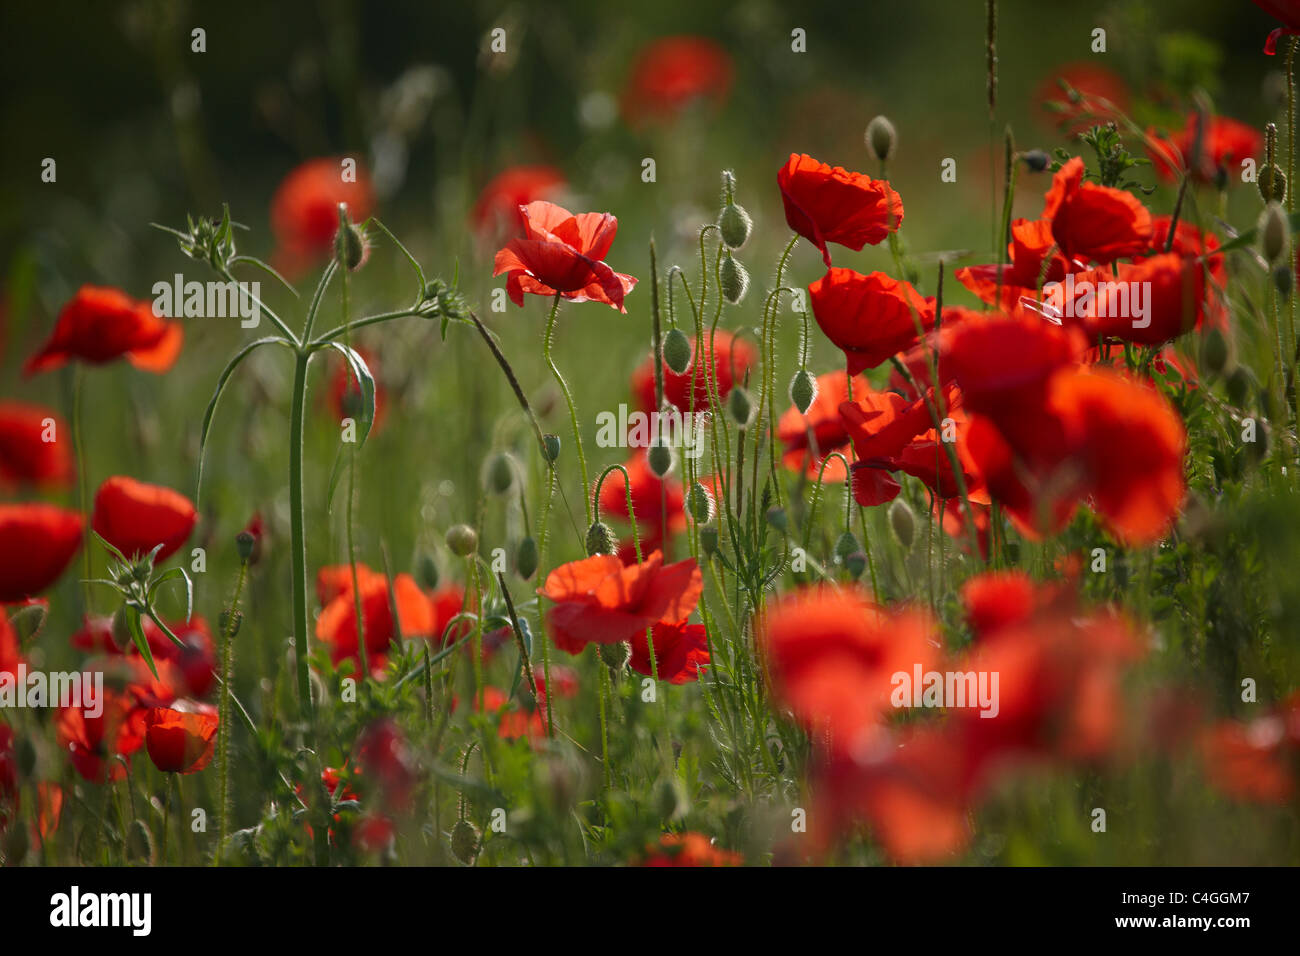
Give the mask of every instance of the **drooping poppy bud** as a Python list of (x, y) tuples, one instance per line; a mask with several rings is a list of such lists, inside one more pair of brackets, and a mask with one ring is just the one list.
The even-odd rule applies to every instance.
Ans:
[(878, 115), (870, 121), (866, 129), (864, 139), (867, 146), (880, 162), (885, 162), (892, 158), (896, 150), (897, 140), (897, 135), (895, 127), (889, 119), (882, 115)]
[(432, 591), (438, 588), (440, 577), (436, 562), (430, 554), (424, 552), (417, 558), (415, 575), (420, 587), (427, 591)]
[(843, 563), (847, 563), (848, 558), (853, 554), (861, 550), (861, 546), (852, 532), (846, 530), (838, 539), (835, 546), (834, 552), (837, 558)]
[(445, 540), (449, 548), (456, 556), (463, 557), (468, 556), (476, 550), (478, 542), (477, 533), (473, 528), (465, 524), (456, 524), (448, 529)]
[(752, 220), (746, 210), (741, 206), (733, 202), (728, 202), (723, 208), (719, 217), (718, 224), (723, 242), (730, 250), (738, 250), (745, 245), (752, 231)]
[(675, 460), (672, 448), (661, 441), (651, 445), (647, 451), (647, 462), (651, 471), (656, 477), (663, 478), (674, 468)]
[(1290, 248), (1290, 226), (1282, 207), (1276, 202), (1270, 202), (1261, 214), (1257, 227), (1259, 236), (1261, 254), (1272, 265), (1276, 265)]
[(621, 673), (626, 666), (631, 657), (631, 644), (624, 641), (598, 645), (600, 659), (616, 674)]
[(479, 839), (479, 832), (473, 823), (461, 818), (453, 827), (451, 833), (451, 847), (453, 854), (461, 863), (468, 864), (472, 861), (478, 847)]
[(616, 554), (617, 550), (617, 539), (611, 527), (598, 519), (588, 529), (585, 543), (588, 556)]
[(682, 330), (675, 328), (669, 330), (663, 341), (662, 352), (664, 363), (673, 373), (680, 375), (684, 373), (689, 366), (692, 358), (692, 349), (689, 338)]
[(736, 424), (743, 428), (749, 424), (753, 413), (753, 405), (747, 391), (742, 387), (738, 385), (733, 387), (728, 396), (727, 401), (728, 412)]
[(1257, 185), (1261, 196), (1266, 203), (1282, 203), (1285, 199), (1288, 182), (1285, 174), (1277, 164), (1267, 164), (1258, 172)]
[(510, 490), (514, 481), (514, 469), (510, 456), (506, 453), (502, 452), (492, 456), (487, 463), (486, 476), (486, 483), (489, 489), (498, 494), (504, 494)]
[(714, 506), (713, 500), (704, 485), (697, 481), (692, 486), (688, 493), (687, 500), (687, 508), (692, 517), (701, 525), (705, 524), (712, 518)]
[(900, 545), (906, 550), (910, 549), (914, 539), (915, 527), (915, 518), (911, 508), (900, 496), (894, 499), (889, 508), (888, 515), (892, 530)]
[(749, 281), (749, 275), (744, 266), (732, 256), (729, 250), (725, 253), (719, 268), (719, 280), (723, 297), (731, 304), (738, 304), (744, 297), (748, 289)]
[(817, 379), (805, 369), (800, 369), (792, 379), (790, 387), (790, 396), (793, 404), (802, 414), (806, 414), (817, 397)]
[(516, 570), (520, 577), (525, 580), (530, 579), (536, 571), (539, 563), (539, 552), (537, 540), (530, 536), (526, 536), (519, 543), (516, 554)]

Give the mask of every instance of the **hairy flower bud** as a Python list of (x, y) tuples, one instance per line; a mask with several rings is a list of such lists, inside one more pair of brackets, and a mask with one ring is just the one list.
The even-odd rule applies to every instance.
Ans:
[(473, 860), (479, 844), (479, 831), (472, 823), (464, 819), (459, 819), (452, 828), (450, 838), (452, 853), (461, 863), (468, 864)]
[(727, 397), (727, 409), (734, 422), (742, 428), (747, 426), (750, 422), (753, 411), (752, 402), (748, 393), (743, 387), (736, 385), (730, 391)]
[(465, 524), (456, 524), (449, 528), (445, 538), (447, 546), (456, 555), (460, 557), (468, 556), (476, 550), (478, 542), (477, 533), (473, 528)]
[(626, 667), (631, 655), (631, 645), (625, 641), (599, 644), (599, 655), (603, 663), (616, 673), (620, 672)]
[(686, 334), (680, 329), (674, 328), (669, 330), (663, 340), (661, 351), (664, 363), (671, 371), (677, 374), (683, 374), (690, 365), (692, 355), (692, 350), (690, 342)]
[(738, 250), (745, 245), (752, 232), (752, 220), (746, 210), (740, 205), (730, 201), (723, 208), (719, 217), (718, 224), (723, 242), (729, 249)]
[(737, 304), (743, 299), (747, 292), (749, 283), (749, 275), (744, 266), (732, 256), (729, 250), (725, 253), (719, 268), (719, 280), (723, 297), (731, 304)]
[(421, 553), (416, 562), (416, 579), (422, 589), (431, 591), (437, 589), (440, 578), (438, 567), (432, 555), (425, 553)]
[(1257, 185), (1261, 196), (1266, 203), (1282, 203), (1285, 199), (1288, 184), (1286, 175), (1277, 164), (1265, 164), (1258, 174)]
[(703, 553), (706, 558), (710, 558), (717, 552), (719, 541), (719, 533), (716, 525), (708, 525), (700, 529), (700, 546)]
[(789, 392), (792, 402), (801, 413), (806, 414), (817, 396), (817, 385), (816, 378), (805, 369), (800, 369), (792, 379)]
[(9, 618), (9, 622), (17, 636), (20, 644), (25, 643), (33, 638), (42, 630), (48, 615), (47, 607), (43, 604), (34, 603), (17, 608)]
[(897, 135), (895, 127), (889, 119), (881, 114), (870, 120), (865, 132), (864, 139), (867, 146), (877, 159), (884, 162), (892, 158), (896, 150), (897, 140)]
[(657, 441), (647, 449), (647, 461), (651, 471), (658, 477), (662, 478), (672, 471), (675, 463), (675, 458), (672, 448), (661, 441)]
[(910, 548), (914, 539), (915, 529), (915, 518), (911, 508), (902, 498), (895, 498), (891, 504), (888, 513), (889, 521), (894, 534), (900, 545), (906, 550)]
[(687, 494), (687, 509), (696, 522), (703, 525), (712, 519), (714, 507), (714, 500), (702, 483), (698, 482), (693, 483)]
[(851, 532), (846, 530), (839, 538), (836, 543), (834, 551), (837, 558), (843, 563), (847, 563), (848, 558), (855, 553), (861, 551), (861, 546), (855, 536)]
[(536, 571), (539, 563), (539, 550), (537, 542), (532, 536), (526, 536), (519, 543), (516, 553), (516, 570), (520, 577), (525, 580), (530, 579)]
[(596, 520), (588, 529), (585, 543), (588, 556), (603, 555), (611, 555), (617, 553), (617, 539), (612, 529), (602, 521)]
[(1286, 216), (1279, 203), (1271, 201), (1261, 214), (1257, 225), (1261, 254), (1272, 265), (1277, 265), (1285, 255), (1290, 245), (1290, 227)]

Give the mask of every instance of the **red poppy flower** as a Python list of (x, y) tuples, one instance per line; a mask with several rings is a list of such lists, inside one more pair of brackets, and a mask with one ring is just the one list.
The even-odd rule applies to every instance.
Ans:
[(651, 630), (654, 653), (654, 669), (650, 657), (650, 644), (643, 631), (632, 637), (630, 666), (633, 670), (652, 677), (657, 669), (658, 679), (676, 685), (698, 680), (700, 669), (710, 663), (706, 628), (702, 625), (687, 624), (683, 622), (669, 623), (662, 622), (654, 625)]
[[(326, 578), (344, 582), (342, 589), (329, 599), (316, 621), (316, 637), (330, 646), (332, 662), (336, 665), (358, 656), (358, 631), (356, 609), (349, 565), (323, 569), (318, 580), (318, 590), (324, 595), (326, 590), (322, 583)], [(396, 634), (389, 594), (388, 578), (359, 564), (357, 569), (368, 661), (373, 671), (379, 669)], [(399, 574), (393, 580), (393, 595), (398, 611), (398, 620), (403, 638), (430, 637), (434, 632), (433, 608), (410, 574)]]
[(333, 255), (335, 238), (339, 227), (338, 204), (346, 203), (351, 222), (360, 223), (370, 217), (374, 204), (374, 197), (367, 171), (358, 164), (355, 170), (355, 181), (345, 181), (343, 157), (312, 159), (301, 164), (287, 174), (272, 197), (270, 213), (272, 230), (280, 247), (276, 256), (276, 264), (292, 278), (308, 267)]
[(544, 165), (523, 165), (506, 168), (484, 186), (471, 212), (471, 221), (481, 234), (507, 222), (512, 228), (517, 221), (519, 207), (547, 197), (565, 185), (566, 181), (562, 172), (555, 167)]
[(556, 645), (573, 654), (580, 653), (588, 643), (608, 644), (629, 641), (656, 623), (677, 623), (685, 621), (696, 607), (703, 587), (701, 571), (693, 558), (664, 566), (662, 552), (654, 551), (640, 564), (626, 566), (615, 556), (599, 555), (561, 565), (552, 571), (538, 593), (554, 603), (547, 616)]
[(716, 107), (726, 99), (731, 86), (733, 70), (731, 57), (720, 45), (708, 38), (688, 35), (667, 37), (654, 41), (642, 50), (633, 64), (622, 98), (622, 114), (631, 125), (639, 125), (646, 121), (672, 119), (694, 100), (710, 100)]
[(707, 836), (696, 832), (663, 834), (658, 844), (647, 848), (645, 857), (640, 865), (647, 867), (706, 867), (739, 866), (743, 864), (743, 857), (738, 853), (723, 850), (715, 846)]
[(1300, 35), (1300, 0), (1253, 0), (1256, 6), (1285, 25), (1272, 30), (1266, 39), (1264, 51), (1267, 55), (1275, 55), (1277, 42), (1283, 35)]
[(14, 401), (0, 401), (0, 486), (6, 483), (62, 486), (69, 483), (73, 476), (73, 463), (70, 448), (70, 434), (60, 416), (45, 407)]
[(610, 248), (617, 232), (617, 220), (612, 214), (584, 213), (575, 215), (550, 202), (536, 201), (519, 207), (524, 230), (522, 237), (512, 239), (496, 254), (493, 275), (507, 274), (507, 290), (513, 303), (522, 307), (524, 293), (548, 296), (558, 295), (573, 302), (593, 301), (605, 303), (624, 313), (624, 298), (638, 282), (634, 277), (614, 272), (603, 260)]
[(1046, 197), (1043, 219), (1050, 222), (1052, 236), (1066, 259), (1105, 264), (1145, 252), (1149, 247), (1152, 231), (1152, 220), (1149, 211), (1130, 192), (1083, 181), (1084, 165), (1082, 158), (1074, 157), (1064, 164), (1054, 177)]
[[(815, 480), (820, 473), (824, 483), (837, 483), (846, 480), (846, 470), (839, 458), (832, 458), (822, 470), (821, 464), (833, 451), (847, 454), (850, 436), (841, 419), (839, 407), (848, 400), (848, 375), (843, 371), (837, 371), (816, 377), (816, 396), (806, 415), (792, 404), (778, 421), (777, 434), (784, 446), (783, 465), (794, 472), (803, 471), (806, 476)], [(865, 379), (859, 376), (854, 379), (853, 388), (855, 397), (871, 391)]]
[[(1205, 270), (1198, 260), (1168, 253), (1151, 257), (1135, 264), (1120, 263), (1115, 272), (1102, 269), (1081, 274), (1075, 279), (1090, 281), (1096, 294), (1083, 312), (1084, 323), (1091, 341), (1100, 336), (1146, 345), (1161, 345), (1198, 326), (1204, 314), (1205, 292)], [(1144, 316), (1137, 315), (1137, 295), (1145, 299)]]
[[(749, 342), (720, 329), (712, 336), (713, 374), (720, 401), (724, 402), (734, 384), (743, 381), (750, 368), (757, 362), (757, 353)], [(698, 350), (696, 339), (691, 337), (692, 359), (690, 364), (680, 375), (664, 365), (664, 399), (680, 411), (689, 412), (702, 411), (710, 408), (706, 369), (701, 367), (697, 374), (695, 360)], [(641, 410), (648, 412), (657, 410), (654, 359), (652, 354), (632, 373), (632, 389)]]
[(1200, 750), (1209, 782), (1218, 790), (1236, 801), (1266, 804), (1287, 805), (1296, 791), (1295, 776), (1300, 756), (1300, 696), (1293, 695), (1278, 708), (1249, 722), (1223, 721), (1200, 733)]
[(203, 770), (212, 759), (219, 722), (218, 715), (212, 707), (206, 707), (201, 710), (189, 711), (167, 708), (150, 708), (145, 717), (145, 745), (150, 758), (158, 770), (167, 773), (191, 774)]
[(106, 479), (96, 492), (92, 525), (94, 531), (129, 558), (138, 555), (147, 555), (154, 547), (162, 545), (155, 560), (162, 561), (177, 551), (188, 539), (197, 521), (197, 513), (193, 504), (183, 495), (166, 487), (141, 482), (129, 477), (118, 475)]
[(904, 212), (901, 199), (888, 182), (823, 163), (805, 154), (793, 154), (778, 173), (778, 184), (781, 191), (787, 222), (791, 229), (811, 242), (821, 251), (826, 265), (830, 269), (831, 261), (827, 245), (833, 242), (858, 252), (866, 245), (876, 245), (901, 226)]
[[(530, 705), (518, 703), (512, 706), (508, 694), (493, 686), (488, 686), (483, 689), (482, 699), (484, 712), (497, 715), (499, 737), (506, 740), (515, 740), (523, 738), (539, 741), (546, 736), (545, 709), (544, 695)], [(477, 711), (479, 702), (477, 695), (474, 702)]]
[(845, 353), (848, 374), (853, 375), (877, 366), (896, 354), (916, 345), (920, 333), (933, 327), (935, 312), (911, 285), (878, 272), (864, 275), (848, 268), (830, 268), (826, 275), (809, 286), (810, 302), (818, 325), (830, 340)]
[(126, 776), (127, 768), (119, 757), (128, 757), (144, 745), (143, 729), (138, 720), (132, 719), (136, 704), (132, 699), (105, 688), (103, 696), (103, 713), (96, 717), (87, 716), (82, 708), (72, 707), (60, 708), (55, 720), (59, 746), (68, 753), (75, 769), (86, 780), (98, 783), (115, 782)]
[(1147, 152), (1158, 175), (1167, 182), (1176, 182), (1182, 169), (1187, 168), (1196, 181), (1207, 183), (1216, 181), (1221, 172), (1234, 169), (1246, 158), (1260, 158), (1263, 151), (1263, 135), (1253, 127), (1230, 118), (1215, 116), (1203, 121), (1201, 113), (1192, 113), (1182, 130), (1165, 138), (1153, 129), (1147, 130)]
[(17, 602), (48, 589), (64, 571), (81, 544), (84, 522), (78, 513), (42, 503), (23, 503), (19, 504), (0, 504), (0, 603)]
[(103, 364), (123, 356), (141, 370), (159, 373), (165, 372), (173, 365), (182, 345), (183, 333), (180, 323), (165, 321), (154, 314), (151, 302), (135, 300), (117, 289), (85, 285), (61, 310), (50, 338), (24, 365), (24, 376), (54, 370), (70, 360), (78, 359), (91, 364)]
[[(1038, 89), (1037, 99), (1042, 107), (1051, 111), (1070, 132), (1082, 132), (1111, 115), (1128, 113), (1129, 95), (1123, 80), (1112, 71), (1088, 62), (1078, 62), (1065, 65), (1055, 70)], [(1076, 96), (1068, 95), (1059, 81), (1064, 81)]]
[(404, 734), (393, 720), (382, 718), (368, 725), (358, 739), (356, 767), (358, 771), (381, 788), (385, 806), (395, 811), (404, 811), (410, 807), (417, 778), (416, 759)]
[(890, 705), (893, 675), (899, 671), (912, 674), (915, 665), (925, 670), (939, 655), (933, 627), (928, 615), (916, 610), (888, 611), (875, 604), (865, 593), (850, 588), (837, 592), (809, 588), (776, 601), (755, 624), (757, 641), (770, 673), (774, 695), (809, 731), (828, 734), (832, 751), (849, 756), (869, 745)]

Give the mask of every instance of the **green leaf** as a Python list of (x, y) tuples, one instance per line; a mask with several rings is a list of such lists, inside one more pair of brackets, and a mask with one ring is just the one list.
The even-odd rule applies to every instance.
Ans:
[(124, 609), (128, 629), (134, 644), (156, 679), (159, 676), (154, 661), (151, 649), (141, 627), (139, 610), (129, 606)]
[(364, 360), (356, 350), (336, 341), (328, 342), (329, 347), (336, 349), (345, 357), (360, 386), (362, 399), (360, 429), (357, 444), (358, 449), (364, 445), (374, 420), (375, 412), (375, 383), (373, 377)]

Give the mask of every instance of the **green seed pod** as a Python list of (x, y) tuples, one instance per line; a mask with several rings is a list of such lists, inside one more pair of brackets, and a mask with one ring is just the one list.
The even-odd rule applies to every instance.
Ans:
[(729, 249), (738, 250), (744, 246), (752, 232), (752, 220), (746, 210), (741, 206), (733, 202), (724, 205), (719, 217), (718, 224), (723, 242)]
[(479, 831), (469, 820), (461, 819), (452, 828), (450, 838), (452, 853), (461, 863), (468, 865), (474, 858), (479, 842)]
[(416, 563), (416, 578), (421, 588), (428, 591), (437, 590), (440, 578), (438, 567), (432, 555), (425, 553), (420, 553)]
[(613, 671), (617, 673), (622, 671), (626, 667), (631, 656), (631, 644), (625, 641), (612, 643), (602, 643), (598, 645), (600, 659)]
[(845, 531), (839, 538), (836, 543), (834, 551), (835, 555), (842, 563), (846, 563), (849, 557), (855, 553), (861, 551), (861, 545), (851, 531)]
[(661, 352), (665, 366), (676, 374), (683, 374), (690, 365), (692, 355), (692, 349), (689, 338), (682, 330), (674, 328), (669, 330), (663, 340)]
[(714, 500), (702, 483), (698, 482), (694, 482), (688, 493), (687, 500), (687, 509), (696, 522), (703, 525), (712, 519), (714, 508)]
[(649, 447), (647, 451), (647, 461), (651, 470), (657, 477), (662, 478), (672, 471), (675, 464), (675, 457), (671, 447), (661, 442), (657, 442)]
[(766, 513), (766, 519), (770, 525), (784, 534), (788, 529), (788, 516), (784, 508), (778, 507), (773, 507)]
[(895, 127), (889, 119), (881, 114), (870, 120), (865, 132), (864, 139), (868, 148), (879, 161), (884, 162), (892, 158), (896, 150), (897, 140), (897, 135)]
[(511, 458), (508, 453), (501, 452), (492, 456), (487, 463), (485, 482), (489, 490), (497, 494), (504, 494), (509, 491), (514, 482), (514, 470)]
[(818, 390), (816, 378), (805, 369), (800, 369), (792, 379), (789, 390), (791, 399), (794, 405), (801, 413), (806, 414), (816, 398)]
[(543, 451), (546, 458), (549, 462), (554, 462), (558, 459), (561, 449), (561, 441), (558, 435), (548, 433), (543, 436)]
[(891, 504), (888, 513), (889, 521), (894, 534), (900, 545), (906, 550), (910, 549), (915, 536), (915, 518), (912, 509), (902, 498), (895, 498)]
[(526, 536), (519, 543), (516, 554), (516, 570), (520, 577), (525, 580), (530, 579), (536, 571), (539, 563), (539, 551), (537, 542), (532, 536)]
[(719, 268), (719, 278), (722, 295), (730, 304), (738, 304), (746, 295), (749, 283), (749, 275), (744, 266), (732, 256), (729, 250), (724, 253), (724, 257)]
[(1288, 220), (1280, 204), (1271, 201), (1261, 214), (1257, 225), (1261, 254), (1272, 265), (1277, 265), (1285, 255), (1290, 245), (1290, 229)]
[(612, 529), (602, 521), (597, 520), (590, 526), (586, 535), (586, 548), (588, 556), (603, 555), (611, 555), (617, 553), (617, 539)]
[(703, 553), (706, 558), (710, 558), (717, 552), (719, 541), (719, 533), (716, 525), (708, 525), (700, 529), (700, 546)]
[(33, 638), (42, 630), (48, 615), (46, 606), (42, 604), (29, 604), (19, 608), (10, 616), (9, 621), (17, 636), (20, 644), (25, 643)]
[(1201, 346), (1200, 365), (1208, 374), (1216, 375), (1224, 369), (1227, 363), (1228, 355), (1227, 342), (1221, 330), (1211, 325), (1201, 337)]
[(1286, 175), (1277, 164), (1264, 165), (1258, 174), (1257, 185), (1261, 196), (1266, 203), (1281, 203), (1285, 201), (1288, 184)]
[(229, 632), (231, 637), (237, 635), (242, 624), (243, 613), (236, 608), (233, 612), (233, 619), (231, 610), (227, 608), (220, 611), (218, 619), (219, 633), (226, 634), (228, 626), (230, 628)]
[(476, 550), (478, 542), (477, 533), (473, 528), (465, 524), (456, 524), (449, 528), (445, 538), (447, 546), (456, 555), (460, 557), (466, 557)]
[(753, 412), (753, 406), (749, 395), (743, 387), (735, 384), (727, 396), (727, 409), (733, 421), (739, 426), (744, 428), (750, 423)]

